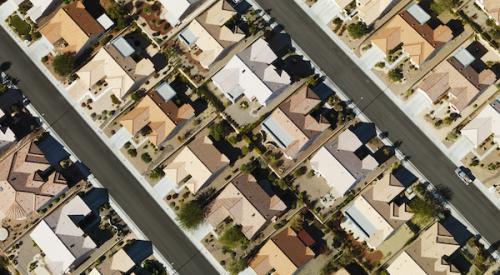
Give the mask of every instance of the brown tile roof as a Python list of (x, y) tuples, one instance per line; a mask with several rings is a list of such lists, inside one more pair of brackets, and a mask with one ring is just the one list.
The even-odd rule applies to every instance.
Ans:
[(63, 8), (64, 10), (82, 30), (89, 36), (95, 35), (100, 33), (104, 31), (104, 29), (90, 14), (85, 8), (85, 7), (81, 1), (75, 1), (68, 5)]
[(40, 173), (48, 169), (50, 165), (42, 153), (34, 142), (27, 144), (8, 156), (0, 162), (0, 219), (4, 217), (15, 219), (23, 219), (30, 213), (38, 209), (54, 196), (60, 193), (67, 188), (66, 182), (60, 174), (56, 173), (52, 173), (44, 180)]
[(417, 264), (429, 275), (436, 275), (457, 274), (452, 271), (452, 267), (441, 260), (444, 256), (448, 256), (454, 253), (459, 247), (459, 245), (452, 236), (441, 223), (436, 223), (420, 235), (419, 239), (409, 247), (406, 251)]
[(450, 41), (453, 37), (452, 33), (448, 26), (441, 24), (436, 28), (434, 30), (428, 23), (420, 24), (408, 11), (404, 11), (399, 14), (413, 29), (429, 43), (435, 48), (439, 48), (443, 46), (446, 42)]
[(250, 266), (256, 274), (261, 275), (269, 274), (274, 269), (274, 274), (287, 275), (294, 274), (298, 269), (304, 265), (315, 256), (314, 252), (301, 241), (293, 230), (288, 227), (267, 241), (251, 262)]
[(233, 7), (225, 0), (219, 0), (213, 5), (199, 16), (196, 19), (205, 29), (223, 48), (227, 48), (232, 46), (244, 38), (245, 34), (239, 29), (231, 30), (225, 25), (231, 18), (237, 14)]
[(308, 247), (299, 239), (297, 234), (289, 227), (272, 237), (272, 241), (279, 247), (297, 267), (301, 267), (305, 264), (315, 256), (314, 252)]
[(165, 102), (162, 97), (155, 91), (149, 94), (149, 95), (153, 100), (162, 110), (174, 123), (174, 124), (178, 125), (190, 119), (195, 115), (195, 111), (191, 105), (186, 103), (179, 106), (171, 100)]
[(275, 195), (271, 196), (266, 193), (259, 184), (253, 176), (243, 174), (238, 177), (232, 181), (233, 183), (255, 208), (259, 211), (266, 220), (269, 221), (278, 216), (288, 207), (284, 203), (279, 197)]
[(395, 16), (376, 33), (375, 34), (372, 39), (372, 43), (374, 44), (387, 54), (393, 49), (402, 44), (403, 50), (410, 55), (410, 59), (416, 64), (422, 64), (430, 55), (434, 50), (435, 47), (429, 42), (414, 28), (413, 23), (408, 22), (403, 16), (407, 16), (414, 20), (406, 11), (401, 14)]
[(309, 114), (321, 101), (318, 95), (306, 84), (298, 89), (291, 97), (280, 104), (279, 107), (286, 116), (309, 138), (311, 138), (321, 132), (328, 128), (330, 124), (326, 122), (317, 120)]
[(198, 159), (213, 173), (217, 171), (228, 164), (229, 164), (229, 159), (216, 148), (213, 144), (209, 137), (203, 134), (200, 134), (192, 141), (188, 145), (189, 148)]

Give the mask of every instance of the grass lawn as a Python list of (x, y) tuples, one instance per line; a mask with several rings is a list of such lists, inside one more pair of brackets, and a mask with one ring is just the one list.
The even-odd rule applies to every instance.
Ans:
[(9, 23), (14, 30), (21, 36), (27, 35), (30, 34), (31, 30), (31, 25), (25, 21), (21, 19), (18, 15), (15, 14), (9, 17)]

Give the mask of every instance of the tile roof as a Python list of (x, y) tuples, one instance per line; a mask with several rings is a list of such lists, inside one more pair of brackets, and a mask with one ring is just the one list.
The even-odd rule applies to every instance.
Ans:
[(483, 4), (485, 9), (488, 13), (497, 23), (497, 24), (500, 23), (500, 2), (497, 0), (483, 0)]
[(434, 47), (427, 41), (406, 21), (405, 21), (401, 15), (396, 15), (378, 31), (373, 35), (371, 42), (374, 44), (387, 54), (393, 49), (402, 43), (403, 50), (409, 54), (412, 62), (419, 65), (423, 63), (430, 55), (434, 51)]
[(462, 128), (461, 133), (468, 139), (472, 142), (475, 147), (479, 146), (482, 143), (492, 134), (496, 142), (500, 142), (500, 113), (490, 105), (488, 104), (478, 115)]
[(442, 261), (443, 256), (449, 256), (455, 252), (459, 247), (458, 243), (446, 228), (441, 223), (434, 223), (431, 227), (421, 234), (419, 239), (410, 246), (406, 251), (411, 258), (429, 275), (456, 274), (456, 272), (452, 272), (450, 266)]
[(448, 94), (450, 103), (459, 111), (463, 110), (479, 93), (479, 90), (474, 87), (462, 74), (447, 61), (444, 61), (430, 72), (416, 88), (425, 93), (432, 102), (436, 103), (444, 96)]
[(67, 89), (71, 97), (79, 100), (92, 88), (100, 81), (105, 81), (107, 85), (105, 88), (106, 91), (111, 91), (116, 97), (121, 98), (126, 94), (133, 85), (134, 81), (128, 74), (113, 58), (103, 47), (90, 61), (76, 72), (79, 78)]
[(238, 29), (232, 30), (228, 28), (225, 24), (233, 18), (237, 13), (228, 1), (224, 0), (219, 0), (213, 5), (203, 13), (195, 19), (206, 29), (206, 30), (223, 48), (227, 48), (232, 46), (243, 39), (245, 36), (243, 32)]
[(40, 175), (50, 167), (50, 165), (43, 154), (34, 142), (25, 145), (15, 152), (11, 154), (0, 162), (0, 219), (5, 217), (18, 220), (23, 219), (32, 212), (38, 209), (55, 196), (59, 194), (67, 188), (66, 182), (59, 173), (55, 172), (49, 175), (45, 179)]
[(231, 182), (238, 188), (238, 189), (252, 204), (267, 221), (270, 221), (281, 214), (287, 207), (283, 201), (275, 194), (271, 195), (267, 194), (252, 175), (247, 175), (243, 174), (238, 177)]
[(179, 106), (172, 100), (165, 101), (157, 91), (155, 91), (149, 94), (152, 99), (160, 108), (170, 119), (176, 126), (190, 119), (195, 116), (195, 111), (193, 107), (189, 103), (185, 103)]
[(138, 134), (140, 130), (147, 126), (151, 127), (152, 133), (147, 137), (156, 147), (162, 143), (177, 125), (172, 121), (154, 101), (150, 96), (146, 96), (129, 112), (120, 118), (120, 122), (123, 126), (126, 129), (133, 135)]
[(91, 36), (102, 33), (104, 30), (92, 16), (87, 11), (81, 1), (76, 1), (61, 9), (50, 19), (46, 25), (42, 26), (40, 32), (59, 50), (65, 52), (71, 52), (78, 53), (85, 45)]
[(391, 275), (407, 274), (418, 275), (427, 275), (427, 273), (409, 256), (406, 252), (402, 252), (395, 260), (393, 260), (387, 268), (387, 272)]
[(362, 1), (358, 1), (361, 2), (361, 6), (358, 7), (358, 15), (361, 19), (364, 22), (368, 25), (369, 25), (375, 22), (386, 10), (393, 1), (394, 0), (366, 0)]
[(212, 203), (209, 207), (209, 213), (207, 219), (208, 223), (215, 227), (217, 227), (221, 222), (230, 217), (234, 222), (234, 223), (242, 226), (242, 232), (249, 240), (253, 238), (267, 222), (267, 220), (242, 192), (233, 183), (229, 183)]
[(259, 275), (269, 274), (269, 273), (273, 268), (276, 274), (286, 275), (287, 274), (293, 274), (298, 269), (315, 257), (315, 253), (301, 241), (297, 235), (291, 228), (287, 227), (279, 233), (266, 242), (251, 262), (250, 267)]

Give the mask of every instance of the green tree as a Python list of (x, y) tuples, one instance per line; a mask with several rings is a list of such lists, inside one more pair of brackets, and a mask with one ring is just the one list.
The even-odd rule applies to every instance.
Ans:
[(151, 179), (156, 180), (161, 178), (166, 175), (165, 174), (164, 170), (160, 167), (158, 167), (150, 171), (149, 176)]
[(53, 61), (53, 67), (55, 72), (59, 75), (65, 77), (69, 76), (72, 73), (74, 66), (75, 59), (73, 54), (71, 53), (65, 53), (56, 56)]
[(150, 155), (148, 155), (150, 154), (146, 152), (141, 155), (141, 159), (146, 163), (148, 163), (152, 161), (152, 159)]
[(241, 226), (239, 225), (234, 225), (229, 228), (225, 230), (219, 240), (221, 244), (230, 249), (235, 249), (235, 248), (248, 245), (249, 240), (244, 235), (241, 230)]
[(246, 261), (245, 260), (240, 258), (241, 259), (235, 259), (230, 261), (227, 266), (227, 270), (232, 274), (234, 275), (238, 274), (247, 268), (248, 265)]
[(404, 78), (403, 71), (399, 68), (394, 68), (388, 72), (388, 78), (393, 82), (399, 82)]
[(197, 200), (193, 200), (186, 203), (182, 204), (180, 208), (178, 213), (177, 218), (180, 223), (181, 227), (190, 230), (194, 230), (198, 228), (202, 224), (204, 220), (204, 211)]
[(460, 4), (460, 0), (434, 0), (431, 4), (430, 8), (433, 11), (438, 15), (451, 10), (451, 9), (455, 8)]
[(149, 274), (156, 275), (167, 275), (166, 268), (159, 261), (149, 259), (151, 260), (146, 260), (143, 265), (143, 268), (147, 271), (151, 273)]
[(213, 124), (210, 128), (210, 135), (215, 139), (213, 140), (219, 141), (223, 139), (229, 135), (232, 131), (232, 129), (230, 125), (224, 120), (223, 121)]
[(358, 39), (369, 33), (370, 30), (367, 25), (363, 22), (358, 22), (356, 23), (352, 23), (347, 26), (347, 30), (350, 36), (354, 39)]

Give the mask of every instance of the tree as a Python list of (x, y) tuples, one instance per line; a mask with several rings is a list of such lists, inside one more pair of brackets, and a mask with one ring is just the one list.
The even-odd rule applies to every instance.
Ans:
[(456, 7), (460, 4), (460, 0), (433, 0), (430, 7), (432, 11), (433, 11), (438, 15), (451, 10), (452, 9)]
[(235, 248), (244, 246), (248, 245), (249, 240), (244, 235), (241, 230), (241, 226), (239, 225), (234, 225), (229, 228), (225, 230), (221, 237), (219, 239), (220, 243), (224, 245), (226, 247), (230, 249), (235, 249)]
[(148, 154), (150, 153), (145, 152), (147, 153), (143, 153), (141, 156), (141, 159), (146, 163), (148, 163), (152, 161), (152, 159), (150, 155)]
[(369, 33), (370, 30), (364, 22), (359, 22), (355, 23), (352, 23), (347, 26), (347, 30), (350, 36), (354, 39), (358, 39)]
[(160, 167), (158, 167), (150, 171), (149, 176), (151, 179), (156, 180), (161, 178), (166, 175), (165, 174), (164, 170)]
[(128, 154), (132, 157), (136, 157), (137, 155), (137, 150), (135, 148), (131, 148), (127, 150)]
[(193, 200), (186, 203), (182, 204), (180, 208), (178, 213), (177, 218), (180, 223), (181, 227), (190, 230), (194, 230), (198, 228), (202, 224), (204, 220), (204, 211), (201, 207), (198, 201)]
[(151, 260), (146, 260), (143, 265), (143, 267), (145, 270), (150, 272), (150, 274), (155, 275), (167, 275), (166, 269), (164, 265), (163, 267), (163, 264), (156, 260), (153, 260), (149, 259)]
[(388, 72), (388, 76), (391, 81), (394, 82), (399, 82), (404, 78), (403, 71), (399, 68), (394, 68)]
[(69, 76), (72, 73), (75, 59), (73, 54), (71, 53), (65, 53), (56, 56), (53, 61), (53, 67), (55, 72), (59, 75), (65, 77)]
[(244, 259), (240, 258), (241, 259), (235, 259), (230, 261), (227, 266), (227, 270), (232, 274), (238, 274), (247, 268), (248, 264), (247, 263)]
[(232, 130), (230, 125), (224, 120), (220, 122), (213, 124), (210, 128), (210, 135), (215, 139), (213, 140), (219, 141), (223, 139), (230, 134)]

